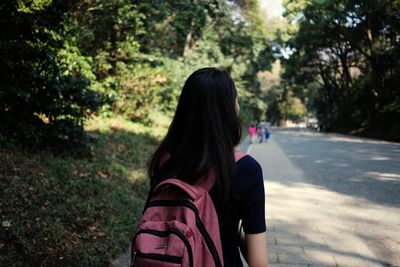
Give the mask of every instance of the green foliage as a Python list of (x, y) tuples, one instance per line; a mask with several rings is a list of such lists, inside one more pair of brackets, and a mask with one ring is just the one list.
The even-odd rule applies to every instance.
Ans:
[(270, 122), (274, 124), (284, 124), (288, 120), (298, 123), (302, 121), (305, 117), (307, 113), (307, 110), (301, 99), (294, 96), (292, 91), (288, 87), (280, 88), (278, 87), (270, 93), (269, 98), (269, 103), (267, 111), (267, 117)]
[(260, 85), (257, 78), (258, 72), (269, 68), (272, 57), (270, 42), (267, 38), (257, 1), (172, 1), (156, 1), (134, 2), (126, 0), (74, 1), (27, 0), (3, 3), (1, 9), (3, 16), (1, 20), (3, 28), (14, 28), (1, 40), (2, 56), (5, 74), (13, 73), (7, 84), (3, 84), (0, 97), (1, 118), (5, 123), (1, 130), (7, 136), (23, 139), (25, 143), (53, 144), (60, 140), (74, 142), (83, 137), (83, 120), (99, 109), (106, 116), (119, 113), (134, 121), (151, 123), (150, 116), (153, 111), (160, 111), (171, 114), (177, 102), (177, 98), (184, 81), (191, 72), (201, 67), (215, 66), (227, 69), (236, 81), (244, 114), (251, 119), (259, 118), (265, 112), (266, 106), (260, 94)]
[(74, 142), (83, 137), (83, 120), (100, 105), (100, 97), (89, 88), (88, 80), (83, 77), (66, 72), (66, 68), (57, 56), (57, 50), (62, 46), (57, 37), (61, 18), (70, 6), (62, 2), (35, 1), (27, 3), (20, 1), (7, 1), (1, 4), (1, 11), (0, 27), (9, 30), (3, 34), (0, 43), (1, 78), (2, 82), (0, 86), (0, 118), (2, 122), (0, 129), (4, 136), (19, 140), (31, 146), (41, 144), (53, 144), (61, 142)]
[(165, 70), (161, 68), (152, 68), (148, 63), (134, 64), (127, 65), (121, 62), (118, 65), (119, 72), (117, 77), (119, 81), (120, 85), (118, 97), (113, 108), (113, 110), (126, 116), (133, 121), (141, 121), (146, 123), (150, 123), (150, 114), (156, 110), (161, 110), (160, 103), (160, 93), (164, 90), (163, 87), (168, 80)]
[[(400, 58), (399, 41), (398, 36), (400, 32), (398, 21), (400, 6), (398, 2), (389, 0), (375, 1), (344, 0), (338, 1), (321, 1), (313, 0), (301, 1), (287, 0), (285, 4), (287, 9), (287, 18), (298, 25), (298, 30), (292, 33), (292, 37), (286, 44), (294, 54), (285, 63), (285, 82), (303, 99), (307, 99), (307, 105), (314, 108), (320, 121), (337, 129), (345, 128), (390, 129), (399, 119), (399, 115), (396, 102), (399, 96), (400, 76), (400, 64), (396, 58)], [(316, 93), (312, 96), (305, 89), (311, 89)]]
[(49, 6), (52, 2), (52, 0), (22, 0), (17, 2), (18, 6), (17, 4), (18, 10), (19, 12), (28, 13), (34, 13), (42, 10)]
[(207, 22), (211, 19), (219, 20), (224, 3), (212, 0), (208, 0), (200, 1), (196, 0), (180, 1), (162, 1), (152, 0), (139, 4), (138, 9), (147, 20), (143, 20), (143, 24), (146, 31), (142, 32), (138, 37), (142, 45), (141, 50), (147, 54), (156, 51), (174, 58), (182, 56), (186, 56), (188, 52), (202, 36), (207, 27)]
[[(101, 112), (109, 115), (114, 112), (124, 115), (132, 120), (151, 123), (150, 115), (155, 109), (171, 114), (176, 105), (180, 90), (187, 76), (196, 69), (208, 66), (215, 66), (227, 69), (238, 82), (242, 105), (251, 111), (251, 117), (262, 114), (265, 107), (258, 95), (259, 85), (256, 75), (258, 71), (268, 68), (272, 59), (269, 43), (264, 36), (264, 32), (258, 12), (258, 5), (254, 1), (244, 9), (234, 4), (229, 6), (226, 2), (206, 1), (175, 1), (171, 2), (149, 1), (134, 4), (125, 0), (116, 1), (99, 1), (87, 3), (78, 7), (73, 17), (68, 18), (65, 23), (68, 34), (68, 54), (64, 53), (64, 60), (77, 63), (72, 68), (77, 69), (91, 81), (92, 87), (106, 97), (106, 103)], [(233, 17), (233, 13), (241, 15), (237, 18)], [(92, 62), (89, 70), (87, 62)]]
[[(6, 5), (2, 9), (5, 15), (2, 21), (5, 27), (14, 23), (28, 35), (20, 37), (18, 30), (2, 40), (3, 52), (7, 68), (3, 73), (15, 73), (14, 79), (4, 86), (2, 97), (2, 118), (6, 121), (5, 134), (34, 143), (78, 140), (82, 135), (83, 120), (101, 105), (100, 112), (108, 117), (117, 112), (132, 120), (151, 123), (150, 114), (155, 110), (171, 113), (176, 105), (178, 95), (186, 77), (197, 68), (215, 66), (227, 69), (237, 82), (243, 108), (253, 119), (264, 113), (265, 105), (258, 95), (260, 88), (256, 73), (268, 69), (272, 58), (269, 41), (265, 37), (265, 32), (256, 1), (233, 3), (211, 1), (177, 1), (171, 2), (149, 1), (138, 3), (124, 0), (85, 2), (76, 1), (68, 4), (58, 1), (37, 1), (20, 1)], [(21, 106), (12, 107), (11, 101), (21, 102), (19, 97), (24, 90), (23, 104), (27, 107), (21, 113)], [(21, 83), (21, 77), (25, 79), (26, 83)], [(17, 125), (24, 125), (17, 131)], [(97, 95), (102, 95), (102, 102)]]

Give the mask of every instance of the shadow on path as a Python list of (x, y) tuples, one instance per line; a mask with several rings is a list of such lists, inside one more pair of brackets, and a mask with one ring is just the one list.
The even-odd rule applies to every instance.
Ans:
[(371, 202), (399, 207), (400, 205), (400, 144), (368, 139), (356, 138), (336, 135), (313, 133), (305, 131), (281, 131), (277, 130), (273, 138), (291, 161), (295, 165), (302, 170), (308, 182), (312, 184), (325, 187), (336, 192), (366, 199)]

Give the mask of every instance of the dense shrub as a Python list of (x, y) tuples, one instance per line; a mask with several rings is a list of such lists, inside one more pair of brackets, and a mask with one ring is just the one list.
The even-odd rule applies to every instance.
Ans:
[(51, 144), (68, 141), (69, 142), (79, 140), (83, 135), (83, 119), (97, 109), (101, 102), (99, 95), (92, 91), (86, 78), (75, 75), (67, 75), (63, 74), (66, 67), (59, 59), (57, 54), (58, 50), (63, 44), (60, 40), (60, 23), (64, 13), (71, 7), (62, 1), (33, 1), (30, 6), (24, 5), (22, 1), (6, 1), (1, 3), (0, 14), (0, 27), (8, 30), (2, 34), (0, 41), (0, 99), (0, 130), (3, 135), (30, 145)]

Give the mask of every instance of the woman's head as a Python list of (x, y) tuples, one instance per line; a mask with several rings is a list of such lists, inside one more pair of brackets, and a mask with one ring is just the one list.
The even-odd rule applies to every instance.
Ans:
[[(179, 178), (190, 183), (205, 175), (214, 167), (217, 177), (217, 182), (226, 193), (229, 189), (233, 173), (234, 159), (232, 149), (240, 142), (241, 134), (241, 127), (238, 115), (239, 109), (237, 102), (237, 91), (233, 81), (226, 72), (215, 68), (204, 68), (196, 71), (188, 77), (183, 87), (179, 100), (175, 115), (165, 138), (153, 156), (149, 168), (149, 173), (153, 183), (170, 175), (175, 175)], [(167, 152), (171, 158), (160, 167), (161, 159)]]
[[(199, 139), (205, 139), (210, 138), (210, 141), (228, 142), (233, 146), (237, 145), (240, 140), (240, 124), (238, 118), (238, 112), (236, 104), (237, 92), (233, 81), (226, 72), (215, 68), (204, 68), (196, 71), (188, 77), (185, 83), (180, 96), (174, 119), (171, 126), (180, 130), (192, 131), (197, 135)], [(190, 129), (180, 129), (182, 126)]]

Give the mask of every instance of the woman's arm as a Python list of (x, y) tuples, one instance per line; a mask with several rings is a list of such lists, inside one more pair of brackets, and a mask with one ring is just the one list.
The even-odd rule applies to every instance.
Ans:
[(245, 258), (250, 267), (266, 267), (268, 266), (268, 262), (267, 241), (267, 237), (266, 232), (262, 232), (264, 233), (254, 234), (245, 234), (246, 252)]
[(265, 199), (264, 182), (261, 165), (253, 158), (249, 156), (244, 158), (238, 166), (237, 171), (238, 177), (242, 178), (242, 183), (245, 193), (242, 197), (241, 208), (244, 237), (245, 242), (241, 242), (241, 251), (250, 267), (264, 267), (268, 266), (266, 229), (265, 220)]

